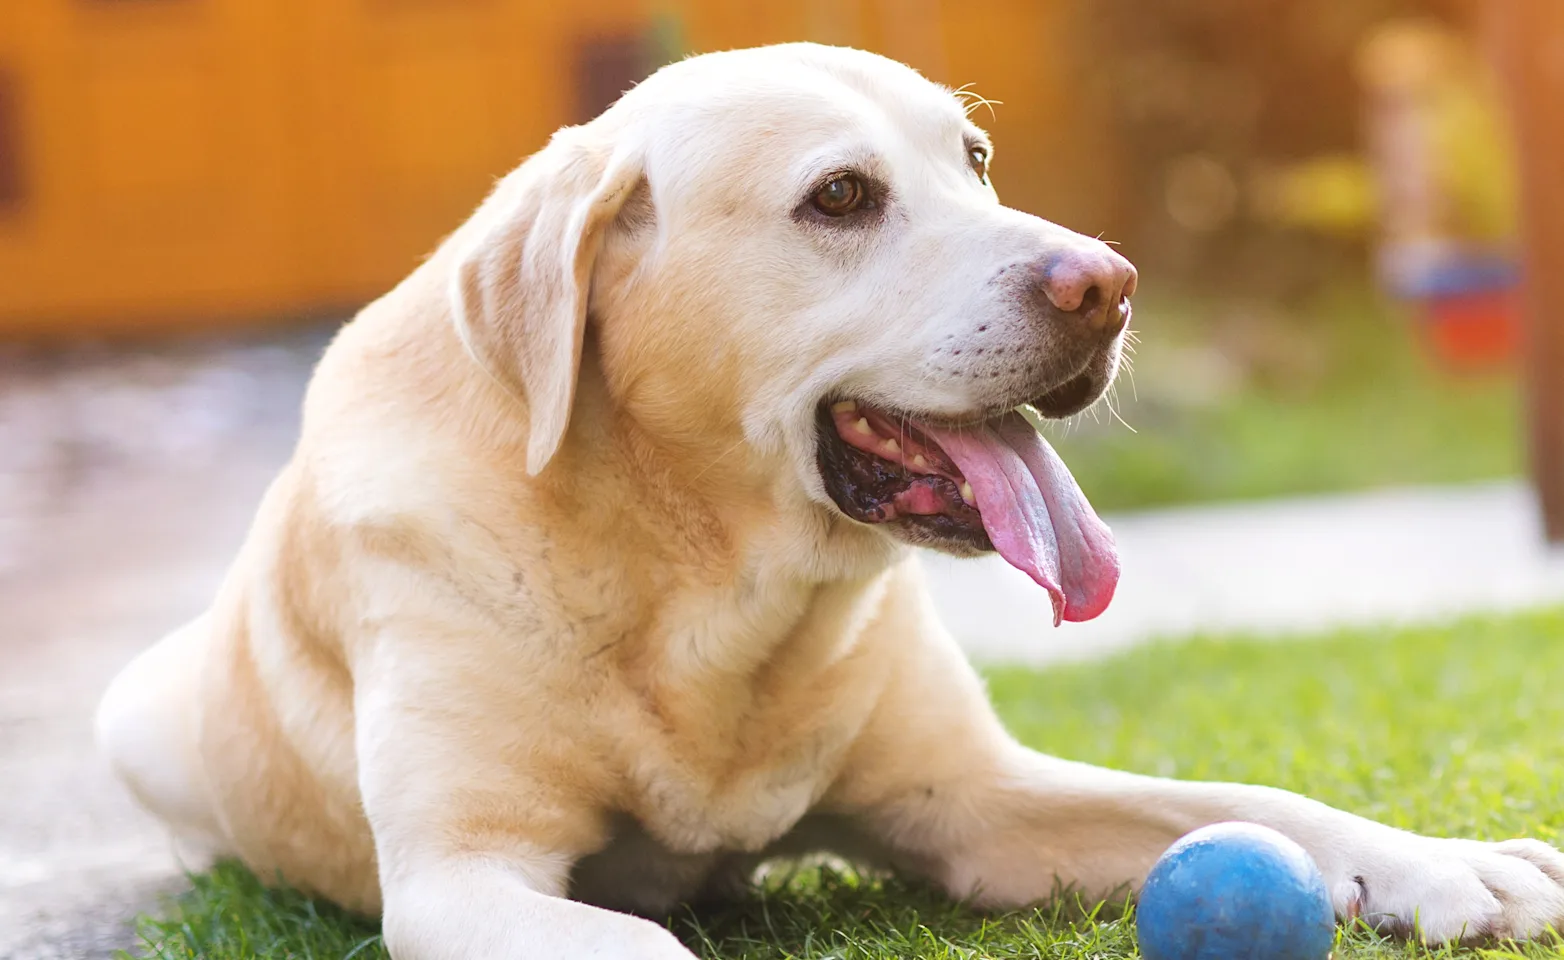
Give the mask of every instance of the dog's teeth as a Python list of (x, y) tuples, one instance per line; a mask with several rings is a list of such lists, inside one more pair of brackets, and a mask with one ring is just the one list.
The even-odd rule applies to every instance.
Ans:
[(873, 431), (866, 418), (860, 417), (853, 426), (858, 433), (865, 435), (872, 435)]
[(884, 442), (883, 447), (884, 451), (888, 453), (896, 453), (900, 451), (900, 447), (895, 439), (888, 439)]
[(913, 459), (913, 464), (918, 467), (927, 467), (927, 459), (921, 454), (916, 454)]
[(857, 411), (856, 402), (852, 400), (845, 400), (834, 403), (831, 407), (832, 413), (843, 413)]
[(975, 496), (972, 488), (969, 482), (964, 481), (961, 486), (960, 491), (962, 498), (969, 504), (975, 504)]

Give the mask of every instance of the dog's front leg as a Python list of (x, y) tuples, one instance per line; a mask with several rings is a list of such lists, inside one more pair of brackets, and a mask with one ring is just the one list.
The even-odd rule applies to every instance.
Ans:
[(492, 724), (463, 715), (468, 705), (434, 684), (421, 691), (431, 699), (421, 700), (385, 681), (356, 698), (360, 794), (375, 837), (383, 907), (383, 940), (395, 960), (693, 960), (693, 955), (665, 928), (643, 919), (568, 900), (570, 871), (578, 859), (604, 842), (604, 818), (559, 756), (517, 739), (517, 730), (495, 743)]
[(650, 921), (564, 899), (564, 871), (547, 851), (513, 848), (444, 855), (404, 863), (394, 878), (383, 879), (385, 943), (394, 960), (581, 960), (693, 960), (693, 955), (664, 928)]
[(1161, 853), (1185, 832), (1213, 822), (1240, 820), (1262, 823), (1288, 835), (1312, 854), (1325, 876), (1339, 918), (1360, 916), (1386, 931), (1439, 942), (1499, 937), (1531, 937), (1564, 925), (1564, 855), (1532, 839), (1491, 843), (1418, 837), (1282, 790), (1241, 784), (1183, 782), (1118, 772), (1041, 755), (1014, 743), (991, 712), (978, 680), (949, 644), (933, 643), (902, 661), (834, 799), (912, 866), (958, 894), (988, 905), (1019, 905), (1050, 898), (1065, 887), (1095, 898), (1137, 888)]
[(1131, 775), (1052, 758), (1011, 745), (986, 774), (986, 789), (958, 794), (932, 820), (959, 827), (933, 843), (941, 881), (953, 891), (993, 903), (1021, 904), (1049, 896), (1063, 883), (1098, 897), (1138, 886), (1162, 851), (1184, 833), (1210, 823), (1239, 819), (1261, 823), (1292, 837), (1312, 854), (1325, 876), (1338, 917), (1360, 916), (1389, 933), (1420, 936), (1431, 941), (1472, 940), (1492, 936), (1534, 937), (1564, 920), (1564, 856), (1535, 840), (1490, 844), (1416, 836), (1281, 790), (1240, 784), (1185, 782)]

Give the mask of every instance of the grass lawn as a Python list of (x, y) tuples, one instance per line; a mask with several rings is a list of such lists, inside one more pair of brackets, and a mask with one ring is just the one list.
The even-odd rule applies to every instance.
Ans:
[[(1437, 629), (1343, 632), (1308, 641), (1192, 640), (1147, 648), (1109, 661), (1039, 672), (1017, 668), (990, 671), (993, 696), (1011, 727), (1030, 745), (1065, 756), (1154, 774), (1253, 781), (1291, 788), (1361, 814), (1423, 832), (1494, 839), (1526, 834), (1559, 844), (1564, 828), (1564, 634), (1564, 611), (1505, 618), (1476, 619)], [(807, 869), (771, 884), (744, 905), (674, 920), (675, 929), (702, 957), (726, 960), (837, 960), (1053, 958), (1076, 960), (1134, 957), (1133, 929), (1121, 910), (1107, 907), (1088, 920), (1060, 907), (984, 917), (916, 886)], [(383, 958), (374, 926), (293, 894), (267, 891), (239, 867), (197, 878), (194, 890), (169, 908), (168, 919), (142, 921), (148, 956), (215, 960)], [(1346, 938), (1337, 957), (1388, 958), (1431, 954), (1356, 933)], [(1559, 946), (1529, 946), (1519, 952), (1452, 952), (1467, 957), (1564, 958)]]
[(1121, 375), (1115, 405), (1126, 426), (1101, 408), (1045, 430), (1098, 510), (1123, 510), (1180, 503), (1352, 490), (1391, 485), (1470, 481), (1517, 475), (1522, 467), (1521, 414), (1514, 375), (1504, 370), (1456, 374), (1435, 365), (1412, 324), (1366, 293), (1337, 289), (1291, 315), (1234, 312), (1232, 305), (1138, 302), (1136, 326), (1141, 332), (1131, 376)]

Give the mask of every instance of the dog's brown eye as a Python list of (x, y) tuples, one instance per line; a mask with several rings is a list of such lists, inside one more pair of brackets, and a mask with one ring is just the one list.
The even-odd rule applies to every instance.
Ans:
[(819, 188), (814, 197), (814, 204), (819, 211), (829, 216), (836, 217), (845, 216), (865, 205), (867, 192), (862, 181), (855, 175), (844, 175), (832, 179)]
[(984, 147), (976, 146), (969, 149), (969, 162), (981, 181), (986, 183), (988, 178), (988, 169), (989, 153)]

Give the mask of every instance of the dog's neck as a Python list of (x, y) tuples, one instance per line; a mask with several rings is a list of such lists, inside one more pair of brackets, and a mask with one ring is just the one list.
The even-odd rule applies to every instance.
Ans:
[[(556, 474), (553, 465), (539, 481), (570, 485), (583, 476), (603, 485), (587, 499), (604, 504), (615, 520), (601, 534), (618, 540), (634, 534), (646, 547), (635, 555), (658, 558), (661, 575), (650, 578), (648, 605), (668, 614), (665, 621), (684, 625), (682, 634), (661, 637), (669, 668), (750, 673), (782, 654), (830, 657), (828, 647), (850, 641), (852, 610), (877, 594), (887, 572), (908, 550), (819, 506), (781, 480), (729, 484), (732, 474), (718, 465), (695, 477), (647, 431), (618, 408), (597, 365), (595, 350), (587, 349), (580, 379), (575, 418)], [(817, 634), (826, 622), (834, 623), (831, 640)]]
[[(888, 572), (908, 551), (810, 501), (786, 477), (739, 475), (729, 462), (691, 464), (688, 450), (672, 449), (625, 411), (613, 395), (592, 343), (586, 344), (569, 431), (556, 456), (536, 478), (526, 475), (526, 407), (481, 371), (463, 349), (443, 308), (437, 261), (432, 261), (355, 324), (374, 327), (345, 334), (344, 354), (329, 363), (371, 364), (396, 406), (393, 414), (426, 420), (428, 430), (459, 432), (458, 454), (501, 470), (491, 481), (497, 491), (515, 491), (510, 514), (525, 525), (546, 516), (557, 525), (541, 532), (553, 555), (589, 565), (594, 580), (615, 585), (611, 593), (589, 591), (562, 599), (578, 624), (600, 624), (605, 637), (582, 637), (583, 643), (615, 643), (620, 653), (660, 662), (655, 672), (709, 671), (714, 677), (753, 674), (783, 655), (827, 656), (825, 648), (849, 640), (855, 611), (873, 599)], [(369, 401), (359, 394), (339, 401), (361, 407)], [(582, 579), (578, 573), (559, 571), (561, 583)], [(512, 522), (497, 516), (481, 518), (487, 524)], [(617, 642), (628, 633), (636, 643)]]

